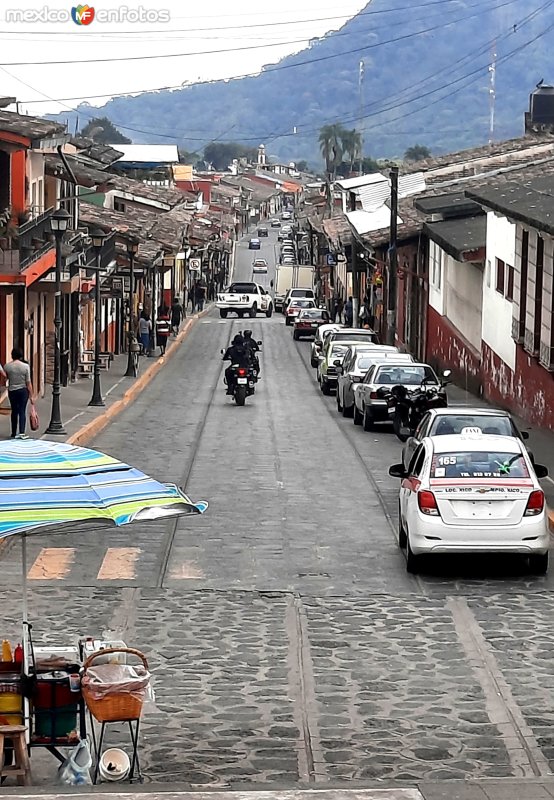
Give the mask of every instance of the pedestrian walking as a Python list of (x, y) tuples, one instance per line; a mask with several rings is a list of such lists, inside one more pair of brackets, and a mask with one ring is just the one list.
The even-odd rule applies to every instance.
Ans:
[(194, 314), (196, 309), (196, 283), (194, 283), (189, 287), (188, 294), (188, 300), (191, 306), (191, 313)]
[(351, 296), (350, 296), (347, 301), (344, 307), (344, 315), (345, 325), (352, 328), (353, 322), (353, 300)]
[(208, 301), (214, 301), (215, 299), (215, 293), (216, 285), (215, 287), (215, 282), (213, 279), (209, 281), (208, 288)]
[(335, 293), (333, 297), (332, 304), (332, 319), (335, 324), (337, 321), (337, 317), (339, 317), (339, 323), (340, 321), (340, 299), (339, 295)]
[(166, 309), (162, 309), (162, 313), (157, 316), (156, 323), (156, 342), (160, 349), (160, 356), (165, 355), (167, 344), (167, 342), (171, 332), (171, 325), (169, 313)]
[(180, 327), (184, 314), (184, 310), (179, 301), (178, 297), (175, 297), (172, 304), (171, 313), (171, 326), (174, 337), (179, 333)]
[(199, 312), (203, 311), (206, 295), (206, 288), (202, 284), (198, 284), (196, 288), (195, 294), (197, 307)]
[(142, 354), (147, 354), (150, 349), (150, 337), (152, 330), (152, 323), (148, 314), (143, 311), (140, 316), (138, 327), (139, 341), (142, 347)]
[(11, 439), (25, 439), (29, 438), (26, 434), (26, 413), (28, 401), (34, 407), (33, 389), (30, 374), (30, 366), (23, 358), (23, 352), (20, 348), (14, 347), (11, 352), (12, 361), (7, 363), (1, 371), (0, 375), (3, 382), (7, 381), (8, 389), (8, 396), (11, 408)]

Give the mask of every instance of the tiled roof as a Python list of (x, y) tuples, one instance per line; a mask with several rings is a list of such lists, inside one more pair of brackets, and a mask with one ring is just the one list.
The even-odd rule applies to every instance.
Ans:
[(118, 160), (122, 155), (121, 151), (109, 145), (95, 142), (87, 137), (78, 136), (72, 138), (71, 142), (78, 150), (80, 156), (85, 156), (105, 167), (109, 166)]
[[(90, 188), (103, 186), (109, 184), (111, 185), (116, 178), (113, 174), (102, 171), (91, 166), (88, 163), (84, 163), (77, 158), (66, 154), (65, 157), (77, 181), (78, 185)], [(45, 155), (45, 173), (58, 178), (72, 182), (72, 177), (68, 174), (62, 161), (57, 155)]]
[(506, 216), (510, 219), (521, 222), (554, 236), (554, 173), (546, 176), (529, 178), (520, 182), (492, 183), (485, 187), (467, 190), (468, 197), (483, 205), (486, 209), (490, 209)]
[(440, 245), (442, 249), (458, 261), (471, 260), (478, 260), (470, 256), (486, 246), (486, 214), (481, 214), (480, 216), (466, 217), (434, 222), (424, 223), (423, 232), (433, 241)]
[(340, 211), (330, 218), (322, 220), (322, 225), (323, 231), (328, 238), (331, 244), (339, 250), (344, 246), (352, 243), (352, 231), (344, 214)]
[(15, 113), (3, 110), (0, 110), (0, 131), (7, 131), (34, 140), (62, 134), (65, 132), (65, 126), (49, 120)]
[(114, 175), (110, 178), (113, 190), (119, 190), (120, 192), (129, 194), (135, 197), (162, 203), (171, 208), (176, 206), (183, 202), (184, 197), (184, 193), (178, 189), (172, 187), (151, 185), (138, 180), (132, 179), (120, 174)]

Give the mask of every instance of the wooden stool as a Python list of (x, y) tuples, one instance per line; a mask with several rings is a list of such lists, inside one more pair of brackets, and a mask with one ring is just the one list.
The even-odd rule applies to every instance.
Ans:
[[(16, 777), (18, 785), (31, 785), (31, 770), (25, 735), (26, 729), (24, 725), (0, 725), (0, 777), (12, 775)], [(5, 767), (3, 766), (4, 758), (4, 751), (6, 738), (12, 740), (14, 753), (14, 765)]]

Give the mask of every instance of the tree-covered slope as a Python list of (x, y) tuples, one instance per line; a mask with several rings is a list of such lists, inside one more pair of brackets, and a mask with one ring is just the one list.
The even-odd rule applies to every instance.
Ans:
[[(259, 76), (189, 86), (182, 89), (115, 98), (99, 109), (84, 104), (79, 107), (79, 124), (84, 126), (91, 116), (107, 115), (134, 142), (169, 141), (159, 135), (169, 136), (186, 150), (199, 151), (213, 138), (238, 140), (250, 146), (265, 143), (267, 152), (284, 160), (305, 159), (315, 165), (321, 164), (317, 141), (320, 126), (338, 121), (350, 127), (360, 128), (359, 60), (364, 60), (363, 99), (364, 152), (375, 157), (397, 156), (416, 142), (429, 146), (435, 154), (484, 142), (488, 139), (490, 74), (488, 68), (496, 37), (496, 140), (518, 135), (523, 131), (523, 115), (528, 106), (528, 95), (541, 78), (554, 81), (554, 52), (549, 44), (554, 26), (554, 2), (535, 0), (426, 0), (375, 0), (337, 32), (332, 32), (295, 55), (265, 67)], [(58, 118), (69, 119), (66, 112)]]

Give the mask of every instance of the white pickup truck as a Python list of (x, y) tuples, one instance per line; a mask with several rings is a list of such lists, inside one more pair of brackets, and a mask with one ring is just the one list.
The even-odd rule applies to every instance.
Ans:
[(256, 317), (257, 313), (264, 313), (267, 317), (271, 317), (273, 312), (273, 300), (267, 289), (255, 283), (241, 282), (234, 282), (223, 292), (217, 295), (216, 305), (220, 312), (221, 318), (226, 318), (229, 312), (235, 312), (241, 319), (246, 313), (251, 317)]

